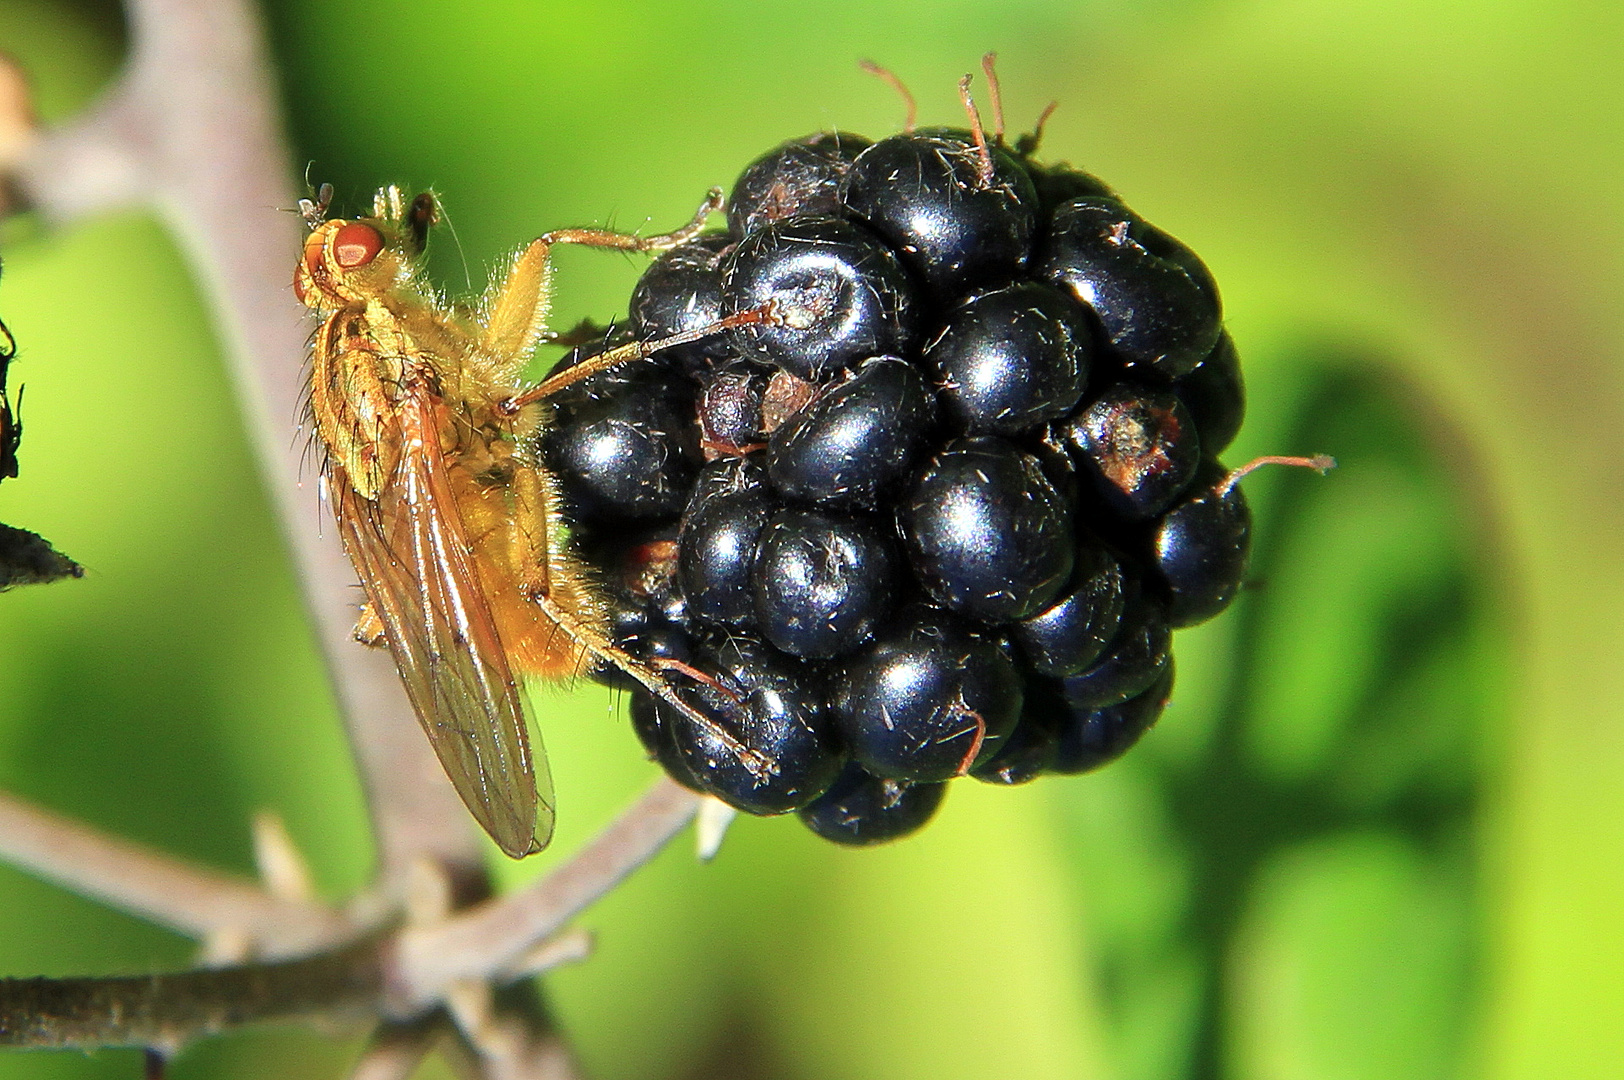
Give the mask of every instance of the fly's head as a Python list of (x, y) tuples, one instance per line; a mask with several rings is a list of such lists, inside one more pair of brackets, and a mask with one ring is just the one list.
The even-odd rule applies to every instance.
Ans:
[(391, 186), (376, 193), (373, 217), (323, 220), (325, 202), (301, 204), (305, 216), (312, 228), (294, 277), (294, 293), (303, 304), (324, 314), (360, 304), (405, 285), (412, 278), (416, 264), (425, 249), (429, 228), (440, 216), (436, 197), (425, 191), (407, 202), (398, 188)]

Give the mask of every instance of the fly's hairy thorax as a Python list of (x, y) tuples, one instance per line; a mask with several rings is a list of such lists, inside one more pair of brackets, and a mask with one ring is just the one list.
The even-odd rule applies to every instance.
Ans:
[(463, 418), (462, 431), (447, 432), (441, 447), (422, 447), (423, 452), (456, 452), (458, 445), (481, 430), (494, 432), (498, 425), (494, 405), (513, 391), (508, 385), (494, 385), (485, 374), (492, 366), (469, 345), (474, 339), (459, 317), (416, 295), (406, 294), (359, 301), (329, 314), (315, 338), (312, 354), (310, 408), (318, 436), (360, 495), (374, 502), (398, 466), (403, 452), (399, 414), (408, 398), (421, 400), (424, 394), (444, 403), (450, 413)]

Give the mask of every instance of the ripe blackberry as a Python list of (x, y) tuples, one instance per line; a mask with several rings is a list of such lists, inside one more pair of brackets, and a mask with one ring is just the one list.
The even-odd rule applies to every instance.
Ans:
[(784, 813), (801, 808), (825, 792), (837, 775), (845, 759), (822, 716), (826, 705), (815, 681), (797, 662), (756, 641), (736, 635), (702, 651), (695, 666), (709, 675), (711, 683), (697, 683), (681, 691), (707, 719), (705, 727), (662, 702), (654, 702), (659, 728), (666, 732), (689, 775), (706, 791), (744, 812), (760, 815)]
[(897, 357), (880, 356), (864, 361), (842, 381), (831, 381), (820, 393), (774, 430), (768, 440), (767, 467), (773, 486), (787, 497), (798, 501), (871, 508), (910, 474), (933, 428), (937, 412), (935, 393), (917, 367)]
[[(722, 316), (721, 259), (731, 248), (734, 239), (725, 233), (711, 233), (702, 235), (663, 254), (648, 267), (634, 289), (629, 304), (630, 326), (640, 340), (652, 340), (709, 327)], [(726, 343), (718, 336), (711, 336), (668, 350), (663, 356), (696, 364), (730, 355)]]
[[(1004, 785), (1093, 768), (1124, 752), (1159, 717), (1173, 690), (1172, 629), (1207, 619), (1233, 599), (1244, 578), (1249, 520), (1233, 474), (1216, 463), (1245, 412), (1241, 372), (1210, 275), (1191, 251), (1144, 221), (1092, 175), (1032, 161), (1033, 138), (1010, 150), (971, 113), (971, 130), (926, 129), (870, 143), (842, 132), (793, 140), (758, 158), (736, 182), (727, 235), (703, 235), (652, 264), (634, 293), (632, 326), (644, 340), (691, 331), (720, 316), (727, 327), (660, 358), (595, 377), (561, 401), (547, 443), (561, 470), (579, 552), (603, 574), (612, 632), (628, 652), (661, 661), (660, 675), (705, 717), (701, 724), (633, 686), (633, 722), (647, 750), (678, 780), (755, 814), (797, 812), (810, 829), (841, 844), (879, 843), (923, 826), (956, 775)], [(671, 445), (676, 466), (626, 451), (607, 455), (627, 477), (575, 465), (567, 448), (594, 444), (603, 399), (655, 395), (662, 401), (617, 403), (622, 443)], [(649, 486), (682, 486), (681, 498), (609, 497), (620, 486)]]
[(832, 680), (831, 705), (835, 720), (854, 758), (875, 775), (914, 782), (941, 782), (968, 771), (971, 766), (992, 756), (1016, 724), (1022, 702), (1022, 681), (1014, 664), (1003, 651), (942, 611), (905, 610), (896, 629), (878, 638), (874, 645), (848, 662)]
[(1016, 725), (997, 752), (971, 769), (970, 775), (985, 783), (1013, 786), (1029, 782), (1052, 770), (1059, 751), (1059, 733), (1057, 719), (1064, 709), (1063, 696), (1044, 680), (1028, 680), (1024, 690), (1022, 712)]
[(1170, 617), (1175, 628), (1196, 625), (1218, 614), (1233, 600), (1244, 580), (1250, 548), (1251, 515), (1236, 476), (1212, 461), (1184, 499), (1168, 510), (1152, 534), (1152, 559), (1171, 596)]
[(759, 536), (751, 575), (757, 627), (767, 640), (784, 652), (805, 658), (831, 658), (850, 652), (863, 643), (891, 609), (896, 591), (893, 543), (878, 523), (816, 510), (782, 509), (767, 521)]
[(700, 390), (697, 406), (701, 450), (707, 459), (741, 455), (760, 447), (764, 438), (764, 404), (770, 381), (769, 370), (743, 360), (735, 360), (699, 374)]
[(1091, 403), (1058, 426), (1061, 433), (1105, 500), (1126, 520), (1143, 520), (1165, 510), (1193, 479), (1202, 455), (1196, 427), (1176, 393), (1121, 381), (1110, 386)]
[(1053, 601), (1073, 568), (1075, 543), (1070, 511), (1033, 455), (995, 436), (953, 440), (928, 462), (901, 503), (900, 523), (920, 581), (935, 599), (956, 611), (990, 623), (1008, 622), (1032, 616)]
[[(653, 361), (639, 361), (593, 376), (566, 389), (553, 399), (555, 422), (545, 429), (540, 446), (542, 457), (557, 477), (575, 519), (646, 519), (673, 515), (683, 508), (702, 460), (693, 416), (695, 389), (691, 381)], [(595, 355), (606, 345), (576, 350), (570, 361)]]
[(1214, 458), (1226, 450), (1240, 430), (1245, 412), (1244, 384), (1237, 353), (1229, 334), (1225, 331), (1209, 355), (1194, 369), (1174, 383), (1173, 391), (1184, 405), (1197, 431), (1202, 454)]
[(751, 577), (758, 539), (774, 509), (773, 499), (763, 484), (764, 471), (748, 458), (731, 458), (707, 465), (683, 516), (678, 545), (678, 571), (688, 610), (697, 621), (717, 627), (748, 627), (753, 623), (755, 607)]
[(1117, 634), (1122, 619), (1130, 584), (1125, 578), (1121, 563), (1100, 545), (1084, 543), (1077, 547), (1072, 580), (1052, 607), (1013, 624), (1009, 632), (1033, 670), (1040, 674), (1061, 677), (1080, 674), (1098, 661)]
[(1145, 222), (1114, 197), (1084, 196), (1061, 203), (1052, 214), (1038, 269), (1041, 276), (1068, 289), (1096, 315), (1107, 346), (1128, 369), (1171, 380), (1189, 373), (1214, 349), (1221, 331), (1221, 310), (1217, 288), (1204, 264), (1181, 243)]
[(1118, 704), (1140, 694), (1156, 681), (1171, 663), (1171, 630), (1167, 604), (1152, 592), (1140, 588), (1124, 609), (1117, 632), (1099, 659), (1087, 669), (1062, 680), (1065, 697), (1074, 705), (1099, 708)]
[(657, 707), (657, 699), (638, 688), (628, 678), (625, 685), (615, 681), (609, 683), (620, 689), (632, 690), (629, 708), (629, 714), (634, 731), (648, 756), (659, 763), (669, 776), (678, 783), (694, 791), (709, 794), (707, 788), (693, 773), (678, 746), (667, 715), (671, 710), (663, 710)]
[(1132, 747), (1159, 718), (1169, 701), (1174, 681), (1174, 666), (1170, 661), (1155, 682), (1137, 696), (1112, 705), (1093, 707), (1075, 702), (1062, 692), (1060, 696), (1062, 707), (1058, 717), (1056, 754), (1050, 770), (1068, 775), (1089, 771), (1116, 759)]
[(1046, 228), (1055, 210), (1060, 204), (1076, 198), (1089, 197), (1117, 198), (1116, 194), (1098, 178), (1064, 164), (1048, 166), (1027, 160), (1026, 164), (1032, 177), (1039, 202), (1040, 220)]

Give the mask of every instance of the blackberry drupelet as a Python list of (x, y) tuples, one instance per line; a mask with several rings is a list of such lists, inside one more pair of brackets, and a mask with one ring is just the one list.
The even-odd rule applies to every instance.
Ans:
[(1036, 457), (1010, 442), (991, 436), (953, 440), (925, 464), (900, 505), (899, 523), (920, 583), (933, 598), (951, 609), (991, 624), (1010, 623), (1042, 611), (1064, 585), (1075, 560), (1075, 540), (1071, 511), (1044, 473)]
[(732, 342), (745, 357), (776, 365), (801, 378), (815, 382), (871, 356), (903, 352), (913, 336), (918, 306), (917, 289), (894, 252), (863, 226), (833, 217), (787, 217), (746, 235), (723, 263), (723, 312), (730, 315), (770, 306), (773, 321), (742, 326), (731, 331)]
[(1079, 402), (1087, 383), (1092, 349), (1088, 329), (1076, 304), (1053, 288), (1036, 282), (1023, 282), (975, 295), (954, 311), (942, 331), (924, 350), (924, 358), (940, 389), (945, 408), (955, 423), (970, 433), (1015, 435), (1066, 414)]
[(871, 845), (900, 838), (920, 829), (934, 816), (946, 792), (946, 782), (918, 783), (874, 776), (854, 762), (849, 762), (834, 782), (821, 796), (799, 811), (800, 819), (817, 835), (837, 843), (850, 846)]
[(970, 290), (1012, 281), (1028, 262), (1037, 221), (1037, 195), (1027, 167), (1001, 146), (981, 146), (971, 131), (931, 127), (882, 139), (858, 155), (847, 176), (844, 197), (846, 210), (867, 221), (894, 249), (934, 295), (951, 301)]
[(1215, 458), (1233, 441), (1244, 413), (1244, 387), (1213, 279), (1197, 257), (1084, 171), (1032, 161), (1035, 140), (983, 132), (972, 110), (972, 130), (924, 129), (870, 142), (844, 132), (813, 135), (776, 147), (750, 165), (735, 184), (726, 234), (705, 234), (654, 261), (633, 294), (632, 329), (646, 341), (728, 319), (728, 329), (595, 378), (561, 402), (544, 448), (559, 467), (578, 552), (603, 574), (613, 635), (627, 652), (656, 661), (664, 678), (708, 718), (702, 726), (633, 685), (633, 724), (649, 753), (679, 781), (754, 814), (796, 813), (815, 833), (842, 844), (877, 844), (923, 827), (957, 775), (1005, 785), (1092, 769), (1124, 753), (1158, 719), (1173, 690), (1172, 630), (1216, 616), (1244, 585), (1250, 519), (1235, 479)]

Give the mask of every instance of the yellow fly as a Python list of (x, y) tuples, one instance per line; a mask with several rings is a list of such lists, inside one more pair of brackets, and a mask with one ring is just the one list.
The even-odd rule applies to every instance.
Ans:
[(525, 706), (514, 673), (560, 678), (576, 673), (586, 652), (610, 660), (695, 721), (712, 728), (650, 668), (612, 645), (594, 584), (562, 543), (556, 482), (540, 463), (535, 449), (548, 395), (573, 381), (677, 342), (630, 343), (532, 387), (521, 385), (522, 370), (547, 329), (553, 244), (567, 243), (640, 251), (668, 248), (695, 236), (722, 199), (714, 190), (691, 222), (673, 233), (643, 238), (599, 230), (562, 230), (535, 239), (476, 305), (447, 304), (423, 279), (419, 261), (439, 208), (429, 193), (408, 201), (392, 186), (377, 193), (371, 218), (324, 220), (327, 187), (319, 204), (301, 204), (312, 230), (293, 279), (296, 296), (323, 319), (312, 341), (309, 404), (316, 437), (326, 452), (326, 495), (369, 602), (356, 629), (359, 640), (387, 643), (417, 716), (452, 782), (475, 817), (504, 851), (515, 858), (543, 849), (554, 831), (554, 797), (544, 751), (530, 742)]

